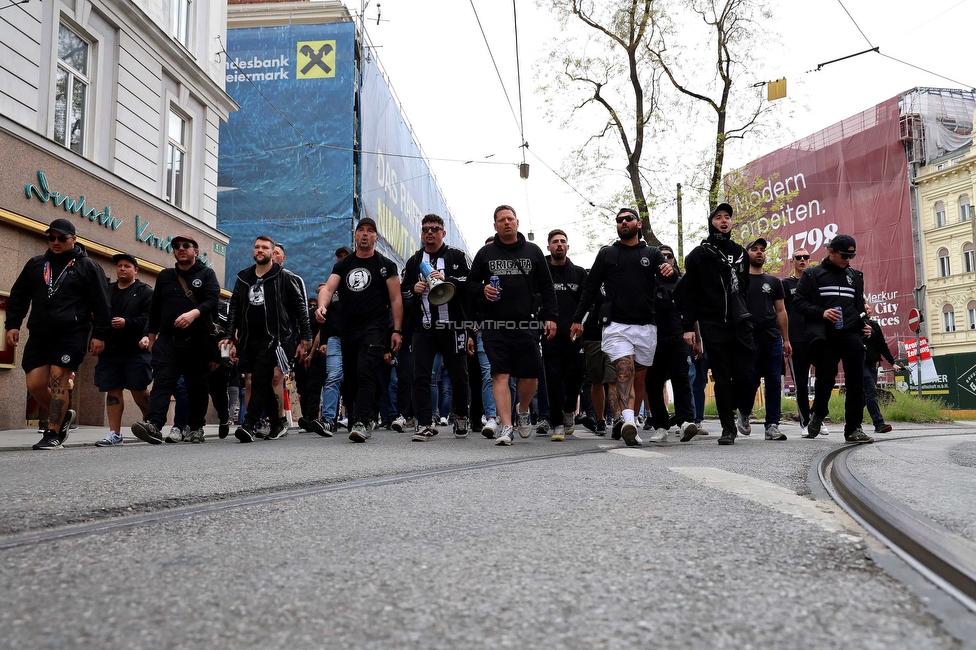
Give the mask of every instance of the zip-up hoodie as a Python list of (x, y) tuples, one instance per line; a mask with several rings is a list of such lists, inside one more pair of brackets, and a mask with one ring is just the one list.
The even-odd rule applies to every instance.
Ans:
[[(509, 244), (502, 243), (496, 235), (492, 243), (485, 245), (476, 255), (472, 263), (471, 272), (468, 276), (467, 286), (472, 302), (476, 304), (480, 319), (488, 321), (527, 321), (532, 310), (534, 293), (542, 296), (541, 320), (546, 321), (557, 321), (556, 297), (545, 257), (538, 246), (526, 240), (522, 234), (518, 232), (516, 242)], [(500, 277), (501, 295), (498, 301), (489, 301), (485, 298), (484, 289), (492, 275)]]
[[(444, 306), (447, 310), (447, 319), (455, 324), (469, 319), (471, 311), (468, 305), (468, 294), (466, 290), (466, 281), (471, 267), (467, 257), (462, 250), (443, 244), (438, 251), (426, 254), (435, 263), (431, 265), (443, 273), (447, 281), (453, 284), (456, 290), (455, 296), (445, 305), (437, 306), (425, 304), (423, 295), (414, 294), (413, 288), (419, 279), (419, 268), (426, 249), (419, 249), (405, 264), (401, 291), (404, 313), (404, 322), (419, 332), (422, 328), (425, 317), (434, 321), (443, 321)], [(439, 261), (443, 260), (443, 269)]]
[(153, 288), (136, 278), (131, 285), (124, 289), (118, 289), (118, 281), (109, 284), (109, 292), (112, 317), (121, 317), (126, 321), (122, 329), (109, 329), (102, 355), (141, 353), (137, 343), (146, 333), (152, 300)]
[[(271, 269), (260, 278), (264, 284), (265, 308), (268, 311), (274, 310), (275, 317), (270, 323), (266, 318), (265, 323), (267, 338), (279, 343), (312, 339), (308, 312), (304, 297), (290, 274), (284, 273), (280, 265), (272, 262)], [(250, 290), (257, 283), (256, 264), (238, 273), (228, 311), (228, 326), (224, 339), (231, 339), (237, 333), (240, 346), (246, 348), (249, 344), (249, 339), (256, 338), (251, 336), (248, 314), (251, 307), (249, 296)], [(295, 337), (293, 324), (297, 325), (299, 337)]]
[[(685, 273), (675, 292), (675, 303), (680, 310), (684, 332), (694, 332), (694, 323), (700, 320), (712, 322), (730, 322), (729, 298), (733, 292), (738, 292), (744, 301), (747, 294), (749, 280), (748, 257), (744, 248), (731, 240), (730, 235), (722, 233), (712, 224), (715, 210), (709, 216), (709, 236), (685, 258)], [(719, 256), (724, 257), (727, 263), (723, 262)]]
[(676, 281), (676, 274), (666, 278), (660, 275), (660, 266), (668, 263), (659, 249), (641, 240), (635, 246), (626, 245), (619, 241), (600, 250), (588, 275), (582, 296), (572, 322), (582, 322), (583, 317), (595, 301), (602, 285), (611, 304), (610, 315), (612, 322), (627, 324), (656, 324), (655, 313), (656, 290), (659, 282), (672, 283)]
[[(149, 321), (148, 333), (163, 334), (182, 339), (192, 338), (202, 343), (208, 340), (212, 329), (212, 320), (218, 304), (220, 287), (215, 272), (197, 259), (195, 264), (187, 270), (183, 270), (176, 266), (162, 270), (158, 275), (154, 289)], [(185, 329), (175, 327), (175, 321), (181, 314), (199, 308), (201, 316)], [(196, 306), (186, 295), (177, 277), (182, 277), (198, 302)]]
[[(576, 265), (567, 257), (564, 265), (552, 265), (551, 260), (551, 255), (546, 256), (556, 295), (558, 313), (557, 320), (557, 333), (553, 340), (557, 339), (568, 343), (570, 330), (576, 310), (581, 299), (587, 276), (585, 269)], [(580, 339), (576, 343), (581, 345)]]
[[(60, 332), (94, 328), (93, 338), (104, 341), (110, 328), (111, 317), (108, 293), (108, 281), (100, 266), (90, 259), (83, 245), (77, 242), (73, 249), (57, 255), (49, 250), (29, 260), (11, 289), (6, 315), (5, 330), (20, 329), (29, 309), (30, 315), (27, 326), (32, 333), (56, 335)], [(50, 263), (51, 288), (56, 288), (54, 295), (49, 297), (44, 275), (45, 263)]]

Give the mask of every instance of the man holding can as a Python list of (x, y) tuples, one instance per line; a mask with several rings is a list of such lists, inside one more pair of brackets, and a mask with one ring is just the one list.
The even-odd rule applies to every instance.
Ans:
[(864, 279), (862, 273), (850, 267), (850, 260), (856, 257), (856, 243), (853, 237), (838, 233), (827, 246), (828, 255), (820, 265), (807, 269), (800, 278), (794, 300), (794, 308), (807, 318), (807, 338), (811, 360), (816, 367), (814, 404), (807, 435), (810, 439), (819, 435), (829, 408), (829, 400), (837, 374), (839, 361), (843, 363), (846, 381), (844, 440), (849, 443), (872, 443), (874, 439), (865, 434), (861, 428), (864, 404), (863, 370), (864, 362), (863, 336), (870, 336), (871, 329), (865, 325)]

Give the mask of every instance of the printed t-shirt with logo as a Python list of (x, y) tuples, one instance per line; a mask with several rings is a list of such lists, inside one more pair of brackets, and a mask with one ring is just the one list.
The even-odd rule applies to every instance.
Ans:
[(342, 332), (350, 332), (374, 325), (389, 327), (390, 320), (390, 297), (387, 280), (392, 277), (397, 277), (397, 270), (394, 263), (378, 253), (366, 258), (359, 258), (355, 254), (347, 256), (334, 265), (332, 273), (339, 276), (340, 280), (338, 291), (343, 306), (340, 326)]
[(756, 332), (772, 330), (778, 331), (778, 324), (774, 302), (778, 300), (783, 300), (785, 296), (782, 281), (773, 275), (763, 273), (759, 275), (751, 275), (747, 295), (747, 306), (753, 317)]

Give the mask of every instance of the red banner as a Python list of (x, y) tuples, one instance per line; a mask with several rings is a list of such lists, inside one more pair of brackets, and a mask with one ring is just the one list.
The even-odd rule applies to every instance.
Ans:
[[(744, 244), (759, 236), (784, 242), (789, 257), (796, 249), (805, 248), (817, 262), (826, 256), (825, 245), (838, 233), (852, 235), (857, 243), (857, 256), (852, 265), (864, 273), (866, 298), (871, 305), (887, 339), (911, 335), (908, 325), (908, 312), (914, 303), (912, 293), (915, 281), (907, 158), (900, 139), (898, 98), (894, 98), (754, 161), (743, 173), (750, 179), (770, 179), (757, 189), (738, 201), (737, 213), (747, 199), (754, 207), (774, 205), (778, 196), (797, 193), (787, 204), (737, 228), (737, 239)], [(779, 274), (785, 277), (793, 271), (787, 261)]]

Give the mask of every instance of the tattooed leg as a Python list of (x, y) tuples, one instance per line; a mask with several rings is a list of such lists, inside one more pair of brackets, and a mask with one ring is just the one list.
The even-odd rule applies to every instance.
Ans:
[(620, 403), (620, 398), (616, 383), (610, 383), (608, 386), (608, 396), (609, 404), (612, 416), (615, 419), (620, 418), (622, 409)]
[(144, 390), (140, 391), (130, 391), (131, 395), (137, 406), (141, 411), (144, 420), (149, 408), (148, 399), (148, 390)]
[(53, 366), (51, 368), (50, 387), (51, 401), (48, 416), (48, 429), (58, 431), (68, 410), (68, 380), (71, 373), (70, 369)]
[[(29, 371), (26, 376), (26, 382), (28, 391), (33, 398), (37, 401), (44, 413), (50, 409), (51, 393), (51, 366), (42, 366)], [(42, 420), (42, 423), (47, 421), (46, 415)]]
[(617, 390), (619, 394), (620, 405), (623, 410), (633, 409), (635, 396), (634, 391), (634, 361), (632, 356), (627, 356), (613, 362), (617, 373)]
[(123, 393), (122, 389), (108, 391), (106, 401), (108, 420), (110, 429), (116, 432), (120, 432), (124, 408), (123, 397)]

